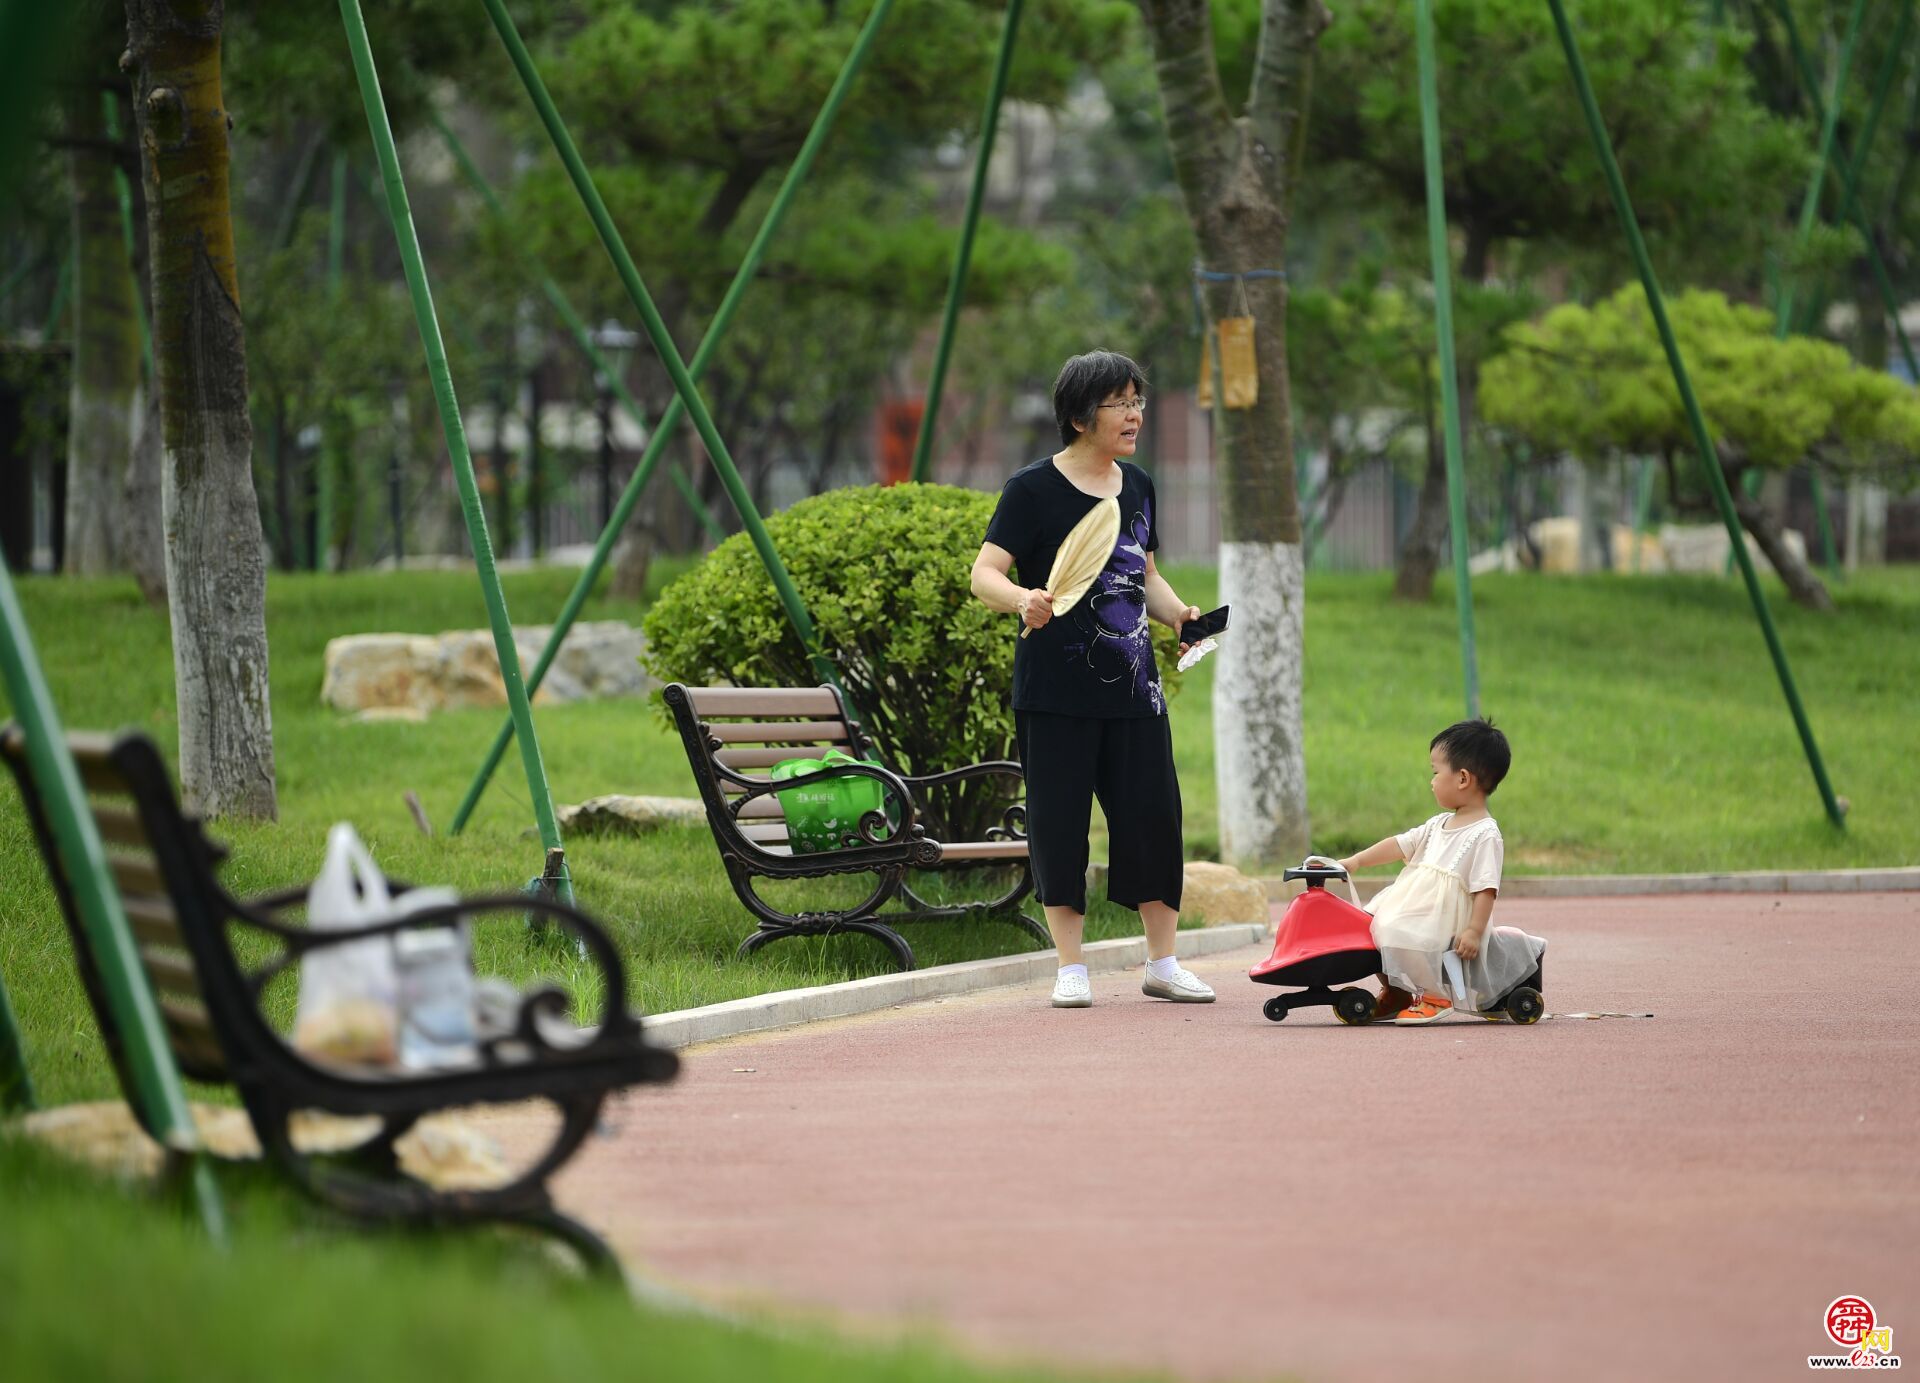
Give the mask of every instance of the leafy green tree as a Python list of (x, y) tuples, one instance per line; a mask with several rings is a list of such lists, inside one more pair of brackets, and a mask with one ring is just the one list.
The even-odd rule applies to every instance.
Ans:
[[(973, 140), (1003, 16), (999, 6), (974, 0), (905, 0), (893, 11), (837, 120), (835, 134), (794, 207), (703, 387), (730, 448), (754, 481), (773, 457), (810, 453), (817, 476), (884, 387), (901, 387), (898, 365), (941, 308), (954, 238), (926, 166), (934, 147)], [(587, 0), (576, 25), (557, 30), (541, 50), (542, 70), (595, 168), (596, 177), (683, 352), (692, 353), (783, 173), (805, 136), (872, 6), (804, 0), (754, 0), (722, 8), (699, 4), (632, 5)], [(960, 363), (993, 373), (955, 380), (954, 396), (993, 390), (1024, 371), (1039, 373), (1043, 341), (997, 329), (1003, 309), (1014, 319), (1071, 275), (1071, 259), (1036, 232), (987, 219), (974, 253)], [(632, 315), (570, 190), (545, 153), (513, 190), (511, 235), (534, 250), (593, 319)], [(1122, 0), (1083, 4), (1049, 0), (1026, 8), (1009, 95), (1047, 105), (1062, 101), (1085, 60), (1123, 45), (1131, 16)], [(641, 364), (644, 398), (664, 409), (671, 387), (648, 355)], [(717, 492), (689, 429), (681, 441), (707, 493)]]
[[(1897, 483), (1912, 483), (1920, 453), (1920, 396), (1891, 376), (1857, 365), (1834, 344), (1805, 337), (1774, 338), (1772, 314), (1696, 289), (1669, 301), (1674, 327), (1741, 519), (1798, 602), (1815, 609), (1832, 608), (1824, 585), (1786, 545), (1778, 518), (1739, 484), (1746, 472), (1809, 464), (1830, 475), (1870, 475)], [(1507, 332), (1507, 348), (1482, 369), (1482, 407), (1487, 420), (1541, 446), (1596, 460), (1631, 454), (1663, 457), (1675, 506), (1703, 513), (1710, 506), (1706, 478), (1689, 465), (1692, 437), (1642, 290), (1634, 284), (1591, 308), (1568, 304)]]
[[(1791, 208), (1806, 176), (1812, 131), (1798, 119), (1771, 112), (1753, 93), (1743, 32), (1729, 26), (1713, 28), (1695, 0), (1609, 0), (1570, 5), (1598, 98), (1651, 247), (1667, 276), (1757, 292), (1765, 263), (1787, 246)], [(1498, 299), (1483, 299), (1493, 315), (1476, 323), (1468, 292), (1494, 278), (1523, 280), (1545, 266), (1613, 283), (1625, 251), (1547, 8), (1536, 0), (1436, 0), (1435, 19), (1447, 214), (1459, 234), (1463, 308), (1459, 343), (1463, 428), (1471, 435), (1476, 395), (1477, 345), (1505, 323)], [(1425, 204), (1416, 50), (1410, 10), (1387, 0), (1360, 0), (1342, 7), (1321, 43), (1310, 143), (1313, 164), (1355, 168), (1419, 265), (1426, 259), (1414, 242)], [(1423, 475), (1416, 516), (1398, 556), (1395, 590), (1403, 599), (1427, 599), (1447, 535), (1443, 454), (1436, 443)]]

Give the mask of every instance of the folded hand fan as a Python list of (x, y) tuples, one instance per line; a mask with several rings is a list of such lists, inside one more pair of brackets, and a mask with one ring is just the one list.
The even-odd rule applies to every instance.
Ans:
[[(1110, 497), (1099, 501), (1066, 535), (1055, 555), (1045, 588), (1052, 596), (1052, 612), (1056, 616), (1066, 613), (1082, 598), (1113, 555), (1120, 533), (1120, 513), (1117, 498)], [(1022, 627), (1021, 638), (1032, 632), (1031, 627)]]

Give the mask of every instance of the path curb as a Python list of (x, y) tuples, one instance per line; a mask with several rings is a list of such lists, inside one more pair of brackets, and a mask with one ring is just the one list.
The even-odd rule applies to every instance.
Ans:
[[(1047, 950), (876, 976), (829, 985), (782, 991), (645, 1017), (646, 1038), (654, 1045), (677, 1049), (700, 1043), (821, 1020), (867, 1013), (911, 1001), (939, 998), (1019, 984), (1039, 984), (1052, 979), (1058, 966), (1057, 951)], [(1179, 931), (1175, 951), (1184, 958), (1215, 954), (1264, 940), (1269, 932), (1264, 924), (1244, 923)], [(1083, 955), (1090, 972), (1108, 972), (1145, 964), (1147, 959), (1145, 938), (1135, 937), (1086, 944)]]
[[(1682, 874), (1637, 874), (1570, 876), (1508, 876), (1501, 885), (1503, 899), (1677, 895), (1715, 893), (1835, 893), (1920, 891), (1920, 866), (1822, 871), (1764, 871)], [(1260, 880), (1272, 901), (1285, 902), (1302, 889), (1303, 884), (1266, 876)], [(1391, 882), (1391, 877), (1357, 880), (1360, 896), (1367, 900)]]

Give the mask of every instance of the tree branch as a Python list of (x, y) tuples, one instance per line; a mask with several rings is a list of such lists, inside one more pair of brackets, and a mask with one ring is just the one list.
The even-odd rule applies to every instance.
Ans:
[(1247, 112), (1269, 188), (1285, 208), (1289, 203), (1303, 158), (1311, 89), (1312, 61), (1318, 38), (1332, 20), (1323, 0), (1262, 0), (1261, 24)]

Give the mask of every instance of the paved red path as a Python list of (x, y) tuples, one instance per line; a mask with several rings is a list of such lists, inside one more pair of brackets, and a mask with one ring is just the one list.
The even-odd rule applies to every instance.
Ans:
[(1424, 1029), (1342, 1028), (1322, 1009), (1267, 1023), (1245, 950), (1197, 966), (1222, 994), (1213, 1007), (1176, 1007), (1140, 996), (1138, 970), (1095, 977), (1093, 1010), (1054, 1012), (1042, 992), (999, 991), (693, 1050), (676, 1085), (633, 1095), (562, 1181), (561, 1200), (604, 1229), (643, 1273), (712, 1298), (817, 1311), (849, 1323), (932, 1325), (984, 1353), (1085, 1367), (1162, 1368), (1190, 1377), (1566, 1379), (1803, 1377), (1833, 1296), (1864, 1294), (1920, 1365), (1920, 894), (1512, 900), (1498, 918), (1546, 936), (1550, 1010), (1651, 1009), (1653, 1020), (1548, 1021), (1530, 1028), (1454, 1019)]

